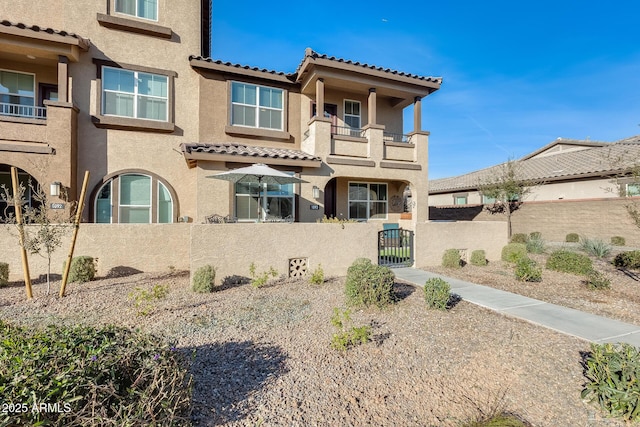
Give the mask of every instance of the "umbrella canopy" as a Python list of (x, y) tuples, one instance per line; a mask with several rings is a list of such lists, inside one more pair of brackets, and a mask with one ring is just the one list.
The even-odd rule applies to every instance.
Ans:
[(255, 183), (259, 184), (258, 195), (258, 221), (260, 221), (261, 215), (262, 203), (261, 190), (262, 184), (279, 184), (281, 185), (295, 183), (303, 183), (307, 181), (279, 171), (259, 162), (251, 166), (235, 169), (215, 175), (207, 177), (229, 181), (235, 183)]
[(224, 180), (232, 182), (277, 184), (302, 183), (306, 181), (291, 175), (281, 172), (261, 163), (250, 166), (236, 169), (221, 173), (216, 175), (208, 176), (208, 178), (212, 178)]

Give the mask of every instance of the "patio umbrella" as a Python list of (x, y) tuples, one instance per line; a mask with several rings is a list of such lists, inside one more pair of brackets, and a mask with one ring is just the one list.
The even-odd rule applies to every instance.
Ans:
[[(236, 183), (257, 183), (259, 186), (259, 210), (261, 206), (261, 188), (263, 183), (270, 184), (279, 184), (302, 183), (306, 181), (291, 175), (279, 171), (261, 163), (257, 163), (246, 167), (235, 169), (215, 175), (207, 177), (224, 180)], [(260, 210), (258, 213), (258, 221), (260, 221)]]

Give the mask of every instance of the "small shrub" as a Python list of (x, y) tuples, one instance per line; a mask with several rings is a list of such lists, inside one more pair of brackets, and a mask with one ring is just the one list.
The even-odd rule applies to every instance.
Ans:
[(457, 249), (447, 249), (443, 255), (442, 262), (442, 266), (446, 268), (452, 268), (457, 269), (462, 266), (462, 261), (460, 255), (460, 251)]
[[(24, 405), (29, 410), (10, 413), (0, 411), (0, 425), (40, 425), (71, 426), (107, 425), (112, 426), (184, 425), (188, 423), (191, 400), (191, 380), (186, 359), (169, 343), (160, 338), (127, 328), (104, 326), (98, 328), (82, 326), (50, 326), (46, 328), (24, 328), (11, 325), (0, 320), (0, 333), (3, 343), (0, 353), (0, 402)], [(59, 411), (31, 411), (32, 407), (43, 403), (60, 403)]]
[(394, 302), (394, 296), (393, 286), (395, 278), (394, 274), (389, 268), (372, 264), (370, 259), (363, 258), (359, 258), (348, 268), (345, 283), (346, 304), (352, 306), (367, 306), (374, 305), (379, 307), (383, 307)]
[(528, 253), (540, 254), (544, 253), (546, 248), (546, 244), (544, 240), (537, 235), (536, 237), (530, 237), (526, 243), (526, 249)]
[(627, 251), (617, 254), (614, 258), (613, 262), (614, 266), (618, 267), (635, 269), (640, 268), (640, 250), (636, 250), (632, 251)]
[(2, 287), (8, 285), (9, 271), (9, 265), (8, 263), (0, 262), (0, 287)]
[(428, 307), (441, 310), (446, 310), (448, 306), (451, 297), (450, 286), (446, 281), (440, 278), (431, 278), (426, 281), (423, 289), (424, 291), (424, 296)]
[(164, 285), (156, 284), (151, 290), (147, 290), (137, 287), (129, 294), (129, 298), (133, 300), (138, 315), (143, 316), (149, 315), (154, 310), (154, 301), (166, 298), (169, 292), (169, 288), (168, 285)]
[(568, 233), (565, 238), (565, 242), (574, 243), (580, 242), (579, 241), (579, 235), (576, 233)]
[(356, 327), (352, 325), (351, 314), (350, 310), (341, 311), (337, 308), (334, 308), (334, 313), (331, 319), (331, 323), (339, 330), (332, 338), (331, 345), (332, 348), (340, 351), (344, 351), (359, 344), (364, 344), (370, 341), (371, 331), (371, 326), (366, 326)]
[(611, 251), (611, 246), (600, 239), (596, 238), (592, 239), (584, 237), (580, 241), (580, 249), (584, 251), (593, 256), (601, 258), (606, 257)]
[(510, 240), (510, 243), (526, 243), (528, 239), (527, 240), (527, 235), (523, 233), (515, 233), (517, 234), (513, 234)]
[(625, 246), (625, 244), (626, 242), (624, 237), (620, 236), (614, 236), (612, 237), (611, 238), (611, 245), (616, 246)]
[(474, 250), (472, 252), (470, 261), (472, 265), (477, 266), (486, 266), (487, 264), (486, 254), (484, 250)]
[(557, 271), (582, 275), (585, 275), (591, 272), (593, 268), (591, 259), (586, 255), (565, 250), (558, 250), (551, 253), (551, 254), (547, 260), (546, 267), (548, 269)]
[(534, 260), (532, 260), (527, 257), (522, 257), (517, 260), (515, 269), (515, 273), (516, 279), (520, 281), (531, 282), (542, 282), (542, 270), (537, 264)]
[(325, 279), (324, 272), (320, 264), (318, 266), (313, 272), (310, 278), (310, 281), (312, 284), (319, 285), (323, 284)]
[(193, 277), (192, 282), (192, 291), (200, 293), (208, 293), (214, 290), (214, 286), (216, 272), (214, 267), (210, 265), (206, 265), (197, 269)]
[(526, 245), (521, 243), (510, 243), (503, 247), (501, 255), (501, 259), (504, 261), (511, 262), (515, 263), (520, 258), (527, 256), (527, 252)]
[(599, 404), (601, 410), (606, 414), (613, 417), (618, 417), (631, 421), (640, 421), (640, 376), (640, 349), (625, 343), (615, 344), (591, 344), (591, 351), (584, 360), (584, 375), (588, 380), (581, 394), (582, 399)]
[(492, 414), (475, 419), (471, 421), (462, 423), (459, 427), (529, 427), (530, 425), (517, 415), (504, 412)]
[(536, 231), (529, 233), (529, 239), (542, 239), (542, 233), (537, 231)]
[[(94, 279), (96, 271), (95, 261), (93, 257), (87, 256), (79, 256), (77, 257), (73, 257), (71, 263), (68, 278), (68, 282), (76, 282), (81, 283), (88, 282)], [(63, 265), (63, 271), (65, 266), (66, 262)]]
[(269, 280), (269, 276), (275, 279), (278, 275), (278, 272), (272, 267), (267, 271), (261, 273), (257, 273), (255, 263), (251, 262), (250, 267), (251, 285), (256, 288), (260, 288), (266, 285)]
[(609, 289), (611, 284), (610, 279), (604, 274), (598, 271), (593, 270), (587, 275), (586, 283), (587, 287), (592, 290)]

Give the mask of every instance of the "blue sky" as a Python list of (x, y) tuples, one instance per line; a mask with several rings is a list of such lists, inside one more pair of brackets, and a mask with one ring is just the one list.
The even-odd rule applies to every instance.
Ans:
[[(435, 179), (462, 174), (526, 155), (559, 137), (611, 141), (640, 134), (640, 33), (637, 22), (640, 11), (640, 2), (629, 0), (610, 2), (556, 0), (516, 1), (431, 1), (427, 0), (323, 2), (269, 2), (213, 0), (212, 58), (286, 72), (294, 72), (308, 46), (320, 53), (421, 75), (444, 77), (441, 89), (423, 100), (423, 129), (431, 132), (430, 143), (429, 179)], [(412, 125), (412, 116), (407, 116), (408, 131)]]

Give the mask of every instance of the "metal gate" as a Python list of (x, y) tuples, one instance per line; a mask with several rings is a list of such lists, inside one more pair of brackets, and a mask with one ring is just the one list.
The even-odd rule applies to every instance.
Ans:
[(378, 232), (378, 264), (389, 267), (409, 267), (413, 265), (414, 261), (413, 252), (414, 232), (410, 230), (399, 229), (391, 229), (383, 230)]

